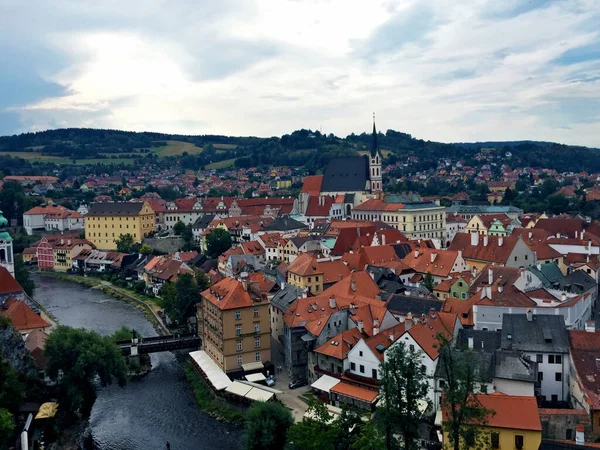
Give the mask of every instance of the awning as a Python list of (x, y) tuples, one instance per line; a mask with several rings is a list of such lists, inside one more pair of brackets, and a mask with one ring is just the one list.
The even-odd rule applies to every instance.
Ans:
[(58, 403), (54, 402), (46, 402), (41, 405), (37, 414), (34, 419), (45, 419), (54, 417), (56, 415), (58, 407)]
[(272, 398), (275, 394), (259, 388), (252, 388), (246, 395), (245, 397), (252, 400), (266, 402)]
[(199, 351), (190, 352), (189, 355), (202, 371), (216, 390), (222, 390), (227, 388), (232, 383), (230, 379), (212, 359), (202, 350), (197, 350)]
[(249, 374), (245, 376), (246, 380), (253, 382), (258, 382), (267, 380), (266, 379), (266, 378), (262, 373), (258, 372), (258, 373)]
[(316, 338), (316, 337), (309, 333), (307, 333), (303, 335), (302, 334), (301, 339), (305, 342), (311, 342), (317, 339)]
[(323, 375), (310, 386), (313, 388), (325, 392), (329, 393), (331, 388), (340, 382), (340, 380), (327, 375)]
[(243, 371), (247, 372), (257, 370), (261, 370), (264, 368), (264, 364), (261, 362), (254, 362), (250, 363), (242, 364)]
[(254, 387), (246, 385), (245, 384), (234, 381), (225, 389), (225, 391), (239, 396), (243, 397)]

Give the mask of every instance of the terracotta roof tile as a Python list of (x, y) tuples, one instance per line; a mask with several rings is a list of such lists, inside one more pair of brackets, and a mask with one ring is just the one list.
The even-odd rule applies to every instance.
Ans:
[(341, 381), (329, 390), (329, 391), (339, 394), (357, 399), (371, 403), (378, 397), (378, 391), (376, 391), (360, 387)]
[(11, 297), (7, 299), (0, 310), (0, 314), (11, 319), (12, 325), (18, 330), (23, 330), (49, 327), (50, 324), (32, 310), (25, 302), (17, 300)]

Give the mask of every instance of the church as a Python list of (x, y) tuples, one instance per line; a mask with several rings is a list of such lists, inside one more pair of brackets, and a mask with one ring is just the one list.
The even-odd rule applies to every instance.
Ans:
[(322, 175), (306, 176), (299, 198), (298, 205), (299, 212), (303, 213), (307, 211), (311, 199), (325, 196), (333, 198), (335, 203), (342, 203), (345, 217), (350, 217), (353, 208), (367, 200), (375, 198), (381, 198), (383, 190), (382, 181), (382, 158), (377, 145), (377, 134), (375, 120), (373, 120), (372, 142), (369, 155), (336, 158), (331, 160)]

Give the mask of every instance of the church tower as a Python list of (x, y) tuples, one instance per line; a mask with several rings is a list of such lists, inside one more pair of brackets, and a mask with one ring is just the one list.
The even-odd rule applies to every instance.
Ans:
[(0, 211), (0, 265), (6, 268), (11, 274), (14, 278), (14, 266), (13, 247), (12, 238), (7, 230), (8, 221), (3, 215), (2, 211)]
[(375, 115), (373, 112), (373, 120), (372, 143), (369, 161), (369, 168), (370, 190), (372, 194), (382, 194), (382, 159), (377, 147), (377, 134), (375, 122)]

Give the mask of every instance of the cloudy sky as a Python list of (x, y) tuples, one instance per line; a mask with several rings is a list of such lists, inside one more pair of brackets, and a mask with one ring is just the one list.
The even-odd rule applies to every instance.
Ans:
[(380, 129), (397, 129), (423, 139), (453, 141), (535, 139), (600, 147), (600, 0), (105, 0), (0, 0), (0, 135), (62, 127), (97, 127), (193, 134), (281, 135), (300, 128), (318, 129), (341, 136), (369, 130), (373, 110)]

